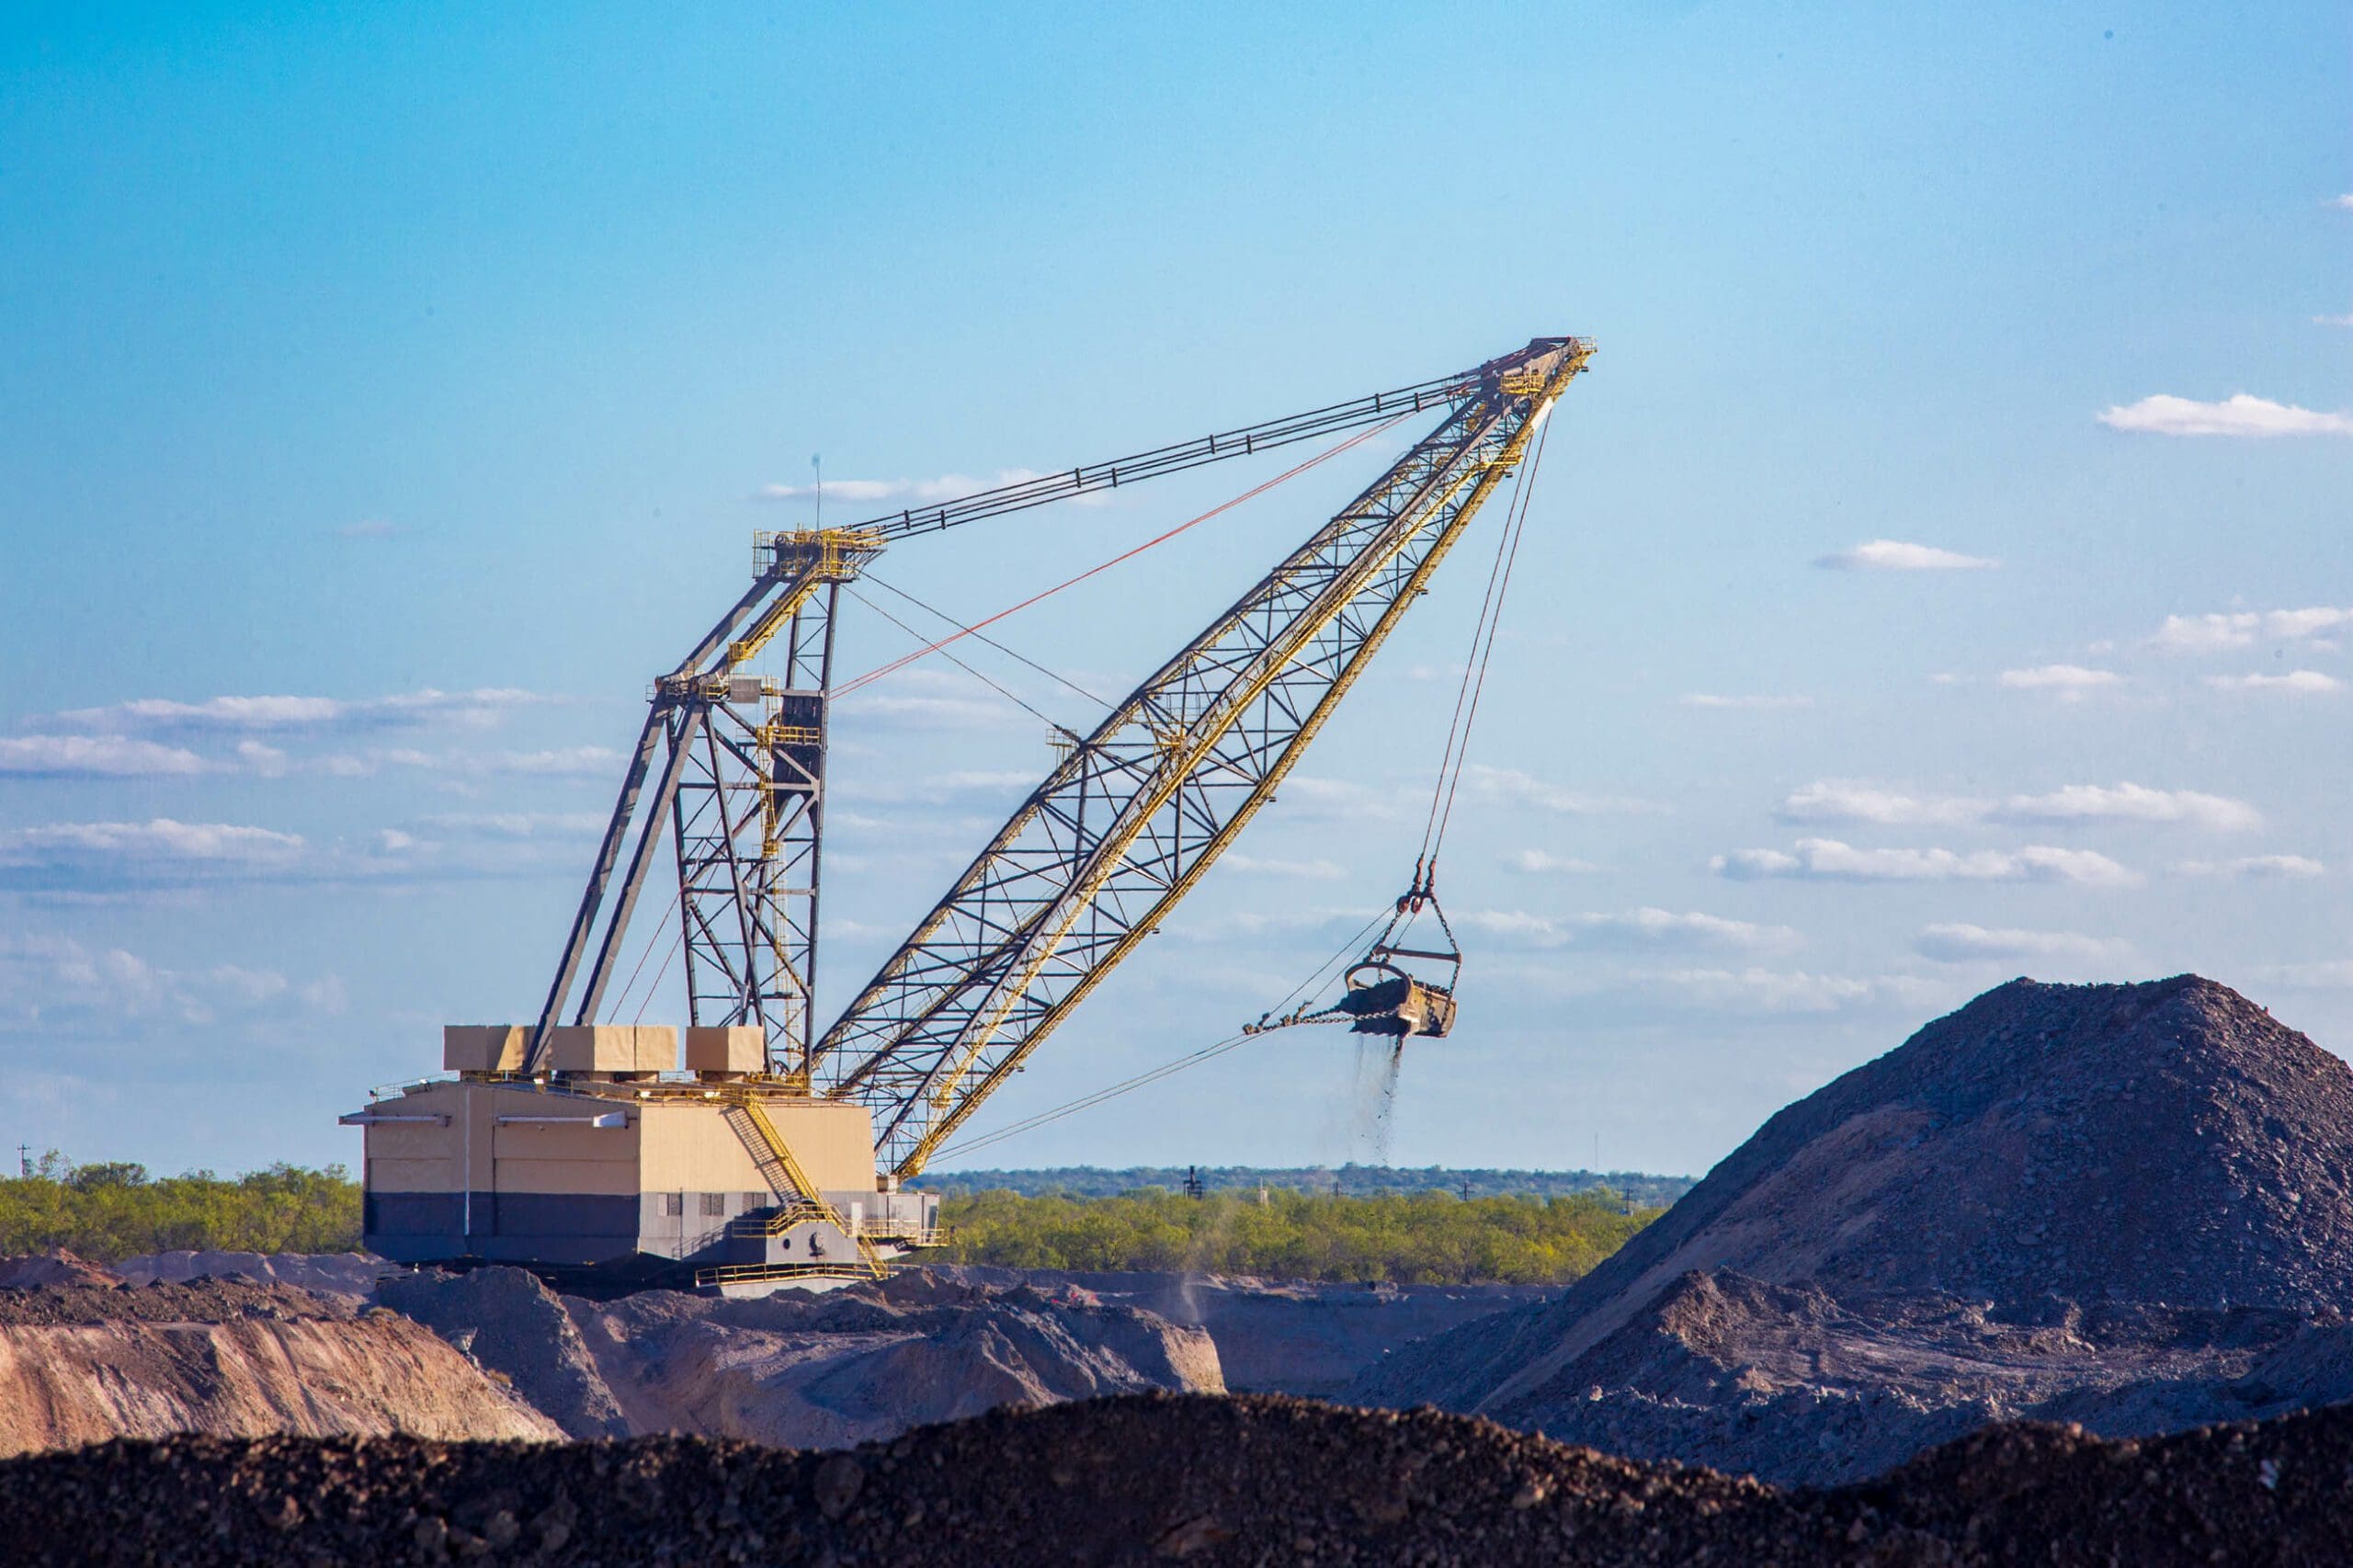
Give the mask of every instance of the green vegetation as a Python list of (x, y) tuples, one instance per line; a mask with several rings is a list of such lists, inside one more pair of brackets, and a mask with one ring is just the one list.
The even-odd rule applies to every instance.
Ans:
[(1257, 1193), (1217, 1192), (1199, 1199), (1151, 1188), (1112, 1198), (1029, 1197), (1001, 1190), (947, 1199), (941, 1215), (958, 1238), (949, 1254), (954, 1261), (1017, 1267), (1080, 1270), (1189, 1270), (1336, 1281), (1561, 1283), (1581, 1277), (1663, 1210), (1654, 1208), (1624, 1212), (1620, 1201), (1596, 1195), (1462, 1199), (1446, 1191), (1352, 1198), (1270, 1190), (1262, 1203)]
[(153, 1180), (142, 1166), (123, 1162), (74, 1166), (52, 1151), (25, 1177), (0, 1180), (0, 1255), (36, 1253), (61, 1246), (102, 1262), (172, 1249), (314, 1253), (355, 1250), (361, 1241), (360, 1189), (340, 1165), (315, 1171), (283, 1164), (230, 1179), (203, 1171)]
[(1305, 1167), (1203, 1166), (1114, 1168), (1074, 1166), (1021, 1169), (984, 1168), (926, 1171), (922, 1186), (944, 1195), (966, 1195), (1002, 1190), (1027, 1196), (1113, 1197), (1148, 1187), (1179, 1188), (1190, 1173), (1210, 1190), (1236, 1189), (1255, 1194), (1259, 1187), (1361, 1197), (1442, 1190), (1465, 1198), (1519, 1196), (1552, 1198), (1597, 1191), (1643, 1206), (1669, 1207), (1695, 1184), (1692, 1177), (1625, 1171), (1544, 1170), (1512, 1168), (1397, 1167), (1350, 1163), (1336, 1166)]

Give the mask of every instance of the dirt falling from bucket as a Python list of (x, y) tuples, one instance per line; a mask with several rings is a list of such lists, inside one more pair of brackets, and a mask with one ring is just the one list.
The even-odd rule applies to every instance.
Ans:
[(1385, 1166), (1390, 1163), (1390, 1135), (1403, 1053), (1403, 1041), (1364, 1036), (1358, 1040), (1353, 1087), (1351, 1141), (1354, 1150), (1370, 1164)]

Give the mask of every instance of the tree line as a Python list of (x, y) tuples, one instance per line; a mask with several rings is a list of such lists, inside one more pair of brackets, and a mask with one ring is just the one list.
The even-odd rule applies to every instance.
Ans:
[[(918, 1259), (1077, 1271), (1197, 1271), (1328, 1281), (1563, 1283), (1579, 1278), (1662, 1211), (1602, 1193), (1468, 1199), (1440, 1190), (1357, 1197), (1285, 1189), (1211, 1191), (1198, 1199), (1151, 1187), (1106, 1198), (989, 1191), (945, 1198), (941, 1215), (955, 1242)], [(60, 1245), (101, 1263), (169, 1250), (322, 1253), (355, 1250), (361, 1244), (360, 1187), (340, 1165), (312, 1169), (283, 1164), (229, 1178), (200, 1170), (157, 1179), (135, 1163), (72, 1164), (51, 1152), (22, 1177), (0, 1180), (0, 1255), (37, 1253)]]
[(953, 1232), (952, 1260), (1012, 1267), (1086, 1271), (1197, 1271), (1311, 1280), (1418, 1283), (1563, 1283), (1581, 1277), (1662, 1211), (1593, 1193), (1543, 1199), (1518, 1197), (1461, 1199), (1444, 1190), (1359, 1198), (1269, 1189), (1265, 1195), (1227, 1191), (1192, 1198), (1164, 1190), (1141, 1190), (1106, 1199), (983, 1192), (943, 1200), (941, 1219)]
[(357, 1250), (361, 1241), (360, 1188), (341, 1165), (313, 1170), (282, 1163), (230, 1178), (201, 1170), (157, 1179), (136, 1163), (114, 1162), (75, 1165), (51, 1151), (20, 1177), (0, 1180), (0, 1256), (40, 1252), (60, 1246), (102, 1263), (169, 1250), (322, 1253)]

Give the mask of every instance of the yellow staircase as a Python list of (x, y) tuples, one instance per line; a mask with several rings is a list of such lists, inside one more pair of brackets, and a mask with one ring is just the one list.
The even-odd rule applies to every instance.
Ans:
[[(755, 1157), (773, 1192), (785, 1200), (782, 1210), (763, 1225), (764, 1233), (775, 1234), (806, 1220), (823, 1220), (835, 1224), (854, 1241), (867, 1273), (878, 1279), (887, 1277), (887, 1267), (870, 1240), (847, 1216), (825, 1201), (755, 1098), (747, 1094), (730, 1095), (728, 1119)], [(755, 1136), (745, 1137), (744, 1126), (748, 1125)]]

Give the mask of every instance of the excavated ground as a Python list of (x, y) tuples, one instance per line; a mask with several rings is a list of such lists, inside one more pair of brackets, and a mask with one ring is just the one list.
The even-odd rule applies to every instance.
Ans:
[(479, 1560), (576, 1564), (729, 1562), (936, 1565), (1196, 1563), (1643, 1564), (2323, 1564), (2353, 1561), (2353, 1412), (2340, 1409), (2138, 1443), (2109, 1443), (2061, 1427), (1995, 1427), (1853, 1489), (1794, 1494), (1710, 1471), (1624, 1461), (1460, 1416), (1366, 1412), (1265, 1396), (1129, 1396), (935, 1426), (851, 1452), (799, 1453), (698, 1438), (579, 1445), (446, 1444), (410, 1439), (174, 1438), (0, 1461), (0, 1511), (26, 1563), (306, 1564)]
[(2111, 1436), (2140, 1436), (2353, 1400), (2353, 1069), (2225, 986), (2189, 976), (2140, 985), (2059, 986), (2017, 981), (1927, 1026), (1902, 1047), (1779, 1112), (1666, 1214), (1555, 1301), (1478, 1321), (1403, 1349), (1357, 1382), (1348, 1398), (1397, 1407), (1432, 1403), (1631, 1455), (1750, 1471), (1784, 1484), (1851, 1482), (1995, 1420), (2073, 1420)]
[(0, 1262), (0, 1278), (35, 1282), (0, 1289), (0, 1454), (186, 1432), (249, 1436), (411, 1433), (437, 1438), (556, 1438), (561, 1429), (440, 1337), (396, 1313), (288, 1286), (226, 1277), (138, 1287), (66, 1253)]

